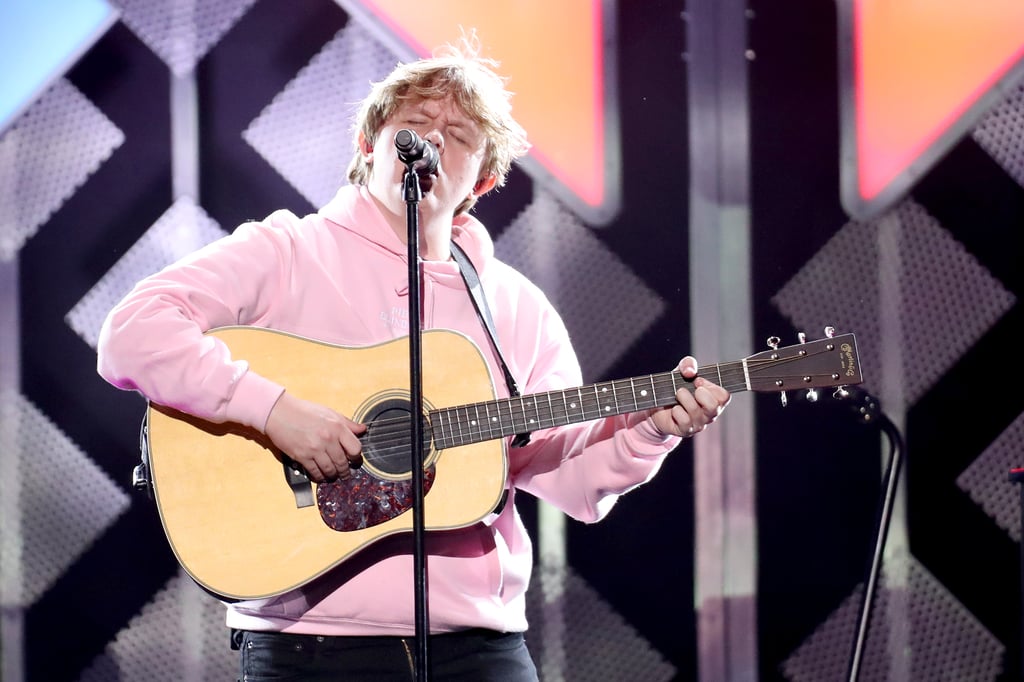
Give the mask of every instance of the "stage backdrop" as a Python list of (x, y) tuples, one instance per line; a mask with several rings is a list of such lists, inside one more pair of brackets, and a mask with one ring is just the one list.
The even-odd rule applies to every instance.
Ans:
[[(283, 207), (304, 214), (324, 203), (342, 181), (349, 156), (352, 106), (412, 48), (401, 30), (376, 13), (389, 3), (321, 0), (223, 0), (199, 3), (97, 2), (38, 91), (26, 86), (26, 107), (13, 109), (0, 136), (0, 339), (0, 475), (4, 673), (29, 680), (233, 680), (235, 666), (220, 605), (183, 576), (165, 540), (152, 501), (131, 488), (145, 401), (107, 386), (95, 373), (95, 339), (104, 314), (138, 279), (238, 226)], [(826, 325), (857, 333), (866, 382), (905, 440), (906, 467), (861, 679), (1016, 679), (1020, 671), (1020, 490), (1006, 479), (1010, 467), (1024, 465), (1024, 370), (1015, 344), (1022, 329), (1024, 198), (1024, 89), (1010, 87), (892, 204), (871, 219), (852, 220), (840, 203), (840, 53), (837, 5), (793, 0), (750, 11), (752, 273), (755, 312), (752, 354), (773, 334), (792, 344), (800, 330), (817, 339)], [(573, 9), (590, 33), (589, 89), (564, 95), (600, 150), (591, 175), (559, 166), (547, 140), (476, 213), (492, 230), (499, 255), (543, 286), (567, 321), (589, 382), (669, 369), (686, 351), (691, 339), (688, 252), (685, 5), (666, 2), (581, 2)], [(759, 677), (764, 680), (841, 679), (853, 637), (890, 440), (829, 394), (813, 404), (792, 392), (785, 408), (776, 396), (739, 394), (756, 405), (758, 527), (757, 576)], [(529, 641), (544, 680), (664, 680), (697, 678), (692, 447), (687, 443), (671, 456), (654, 482), (624, 497), (604, 523), (568, 525), (565, 561), (539, 567), (531, 596)], [(519, 37), (547, 60), (514, 72), (524, 80), (549, 70), (553, 60), (580, 63), (549, 31), (532, 36), (527, 21)], [(29, 43), (59, 40), (50, 30), (71, 18), (59, 13), (24, 31)], [(537, 505), (525, 499), (522, 512), (538, 533)], [(552, 112), (568, 107), (556, 91), (547, 95)], [(26, 69), (5, 59), (3, 79)]]

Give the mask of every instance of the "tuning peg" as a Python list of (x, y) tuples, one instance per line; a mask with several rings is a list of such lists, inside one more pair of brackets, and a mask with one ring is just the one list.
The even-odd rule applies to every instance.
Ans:
[(787, 395), (785, 391), (780, 392), (780, 397), (781, 403), (783, 407), (787, 407), (788, 403), (788, 400)]
[(798, 332), (797, 334), (799, 342), (802, 344), (806, 344), (806, 334), (803, 332)]
[(835, 328), (831, 326), (826, 326), (824, 329), (824, 333), (827, 338), (833, 338), (835, 333)]
[(839, 385), (833, 395), (833, 397), (837, 399), (844, 399), (849, 397), (850, 393), (848, 389), (843, 385)]
[(781, 343), (781, 339), (777, 336), (771, 336), (766, 340), (766, 344), (773, 350), (778, 350), (779, 344)]
[(816, 403), (819, 397), (818, 392), (815, 388), (810, 388), (807, 390), (806, 399), (812, 403)]

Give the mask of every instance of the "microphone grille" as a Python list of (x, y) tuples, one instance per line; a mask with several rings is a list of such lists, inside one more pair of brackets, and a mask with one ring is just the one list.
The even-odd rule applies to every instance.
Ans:
[(407, 129), (403, 129), (398, 131), (395, 137), (395, 143), (398, 148), (404, 151), (410, 151), (415, 145), (415, 139), (413, 133)]

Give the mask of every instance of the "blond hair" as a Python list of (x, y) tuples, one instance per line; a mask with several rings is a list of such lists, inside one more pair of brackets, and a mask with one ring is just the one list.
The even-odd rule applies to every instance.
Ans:
[[(499, 187), (504, 185), (513, 162), (527, 152), (530, 146), (524, 128), (511, 116), (511, 94), (505, 87), (506, 80), (496, 73), (497, 62), (480, 56), (480, 44), (474, 32), (463, 36), (457, 45), (447, 45), (435, 51), (432, 57), (407, 64), (399, 64), (389, 76), (373, 85), (370, 93), (364, 100), (355, 120), (355, 153), (348, 169), (349, 180), (355, 184), (367, 184), (372, 167), (360, 153), (358, 137), (361, 132), (370, 148), (375, 145), (378, 133), (400, 106), (407, 101), (450, 98), (468, 117), (480, 126), (485, 140), (484, 157), (481, 166), (481, 179), (493, 175)], [(467, 199), (456, 209), (456, 215), (467, 211), (475, 204), (476, 196)]]

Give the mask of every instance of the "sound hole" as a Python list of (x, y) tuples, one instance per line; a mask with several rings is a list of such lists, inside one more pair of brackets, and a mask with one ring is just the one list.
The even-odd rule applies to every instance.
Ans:
[[(367, 431), (362, 437), (364, 464), (369, 470), (385, 478), (405, 478), (411, 475), (411, 411), (409, 402), (401, 399), (389, 399), (373, 407), (362, 420), (369, 425)], [(422, 431), (422, 461), (429, 459), (431, 438), (429, 424), (425, 417), (421, 417)]]

